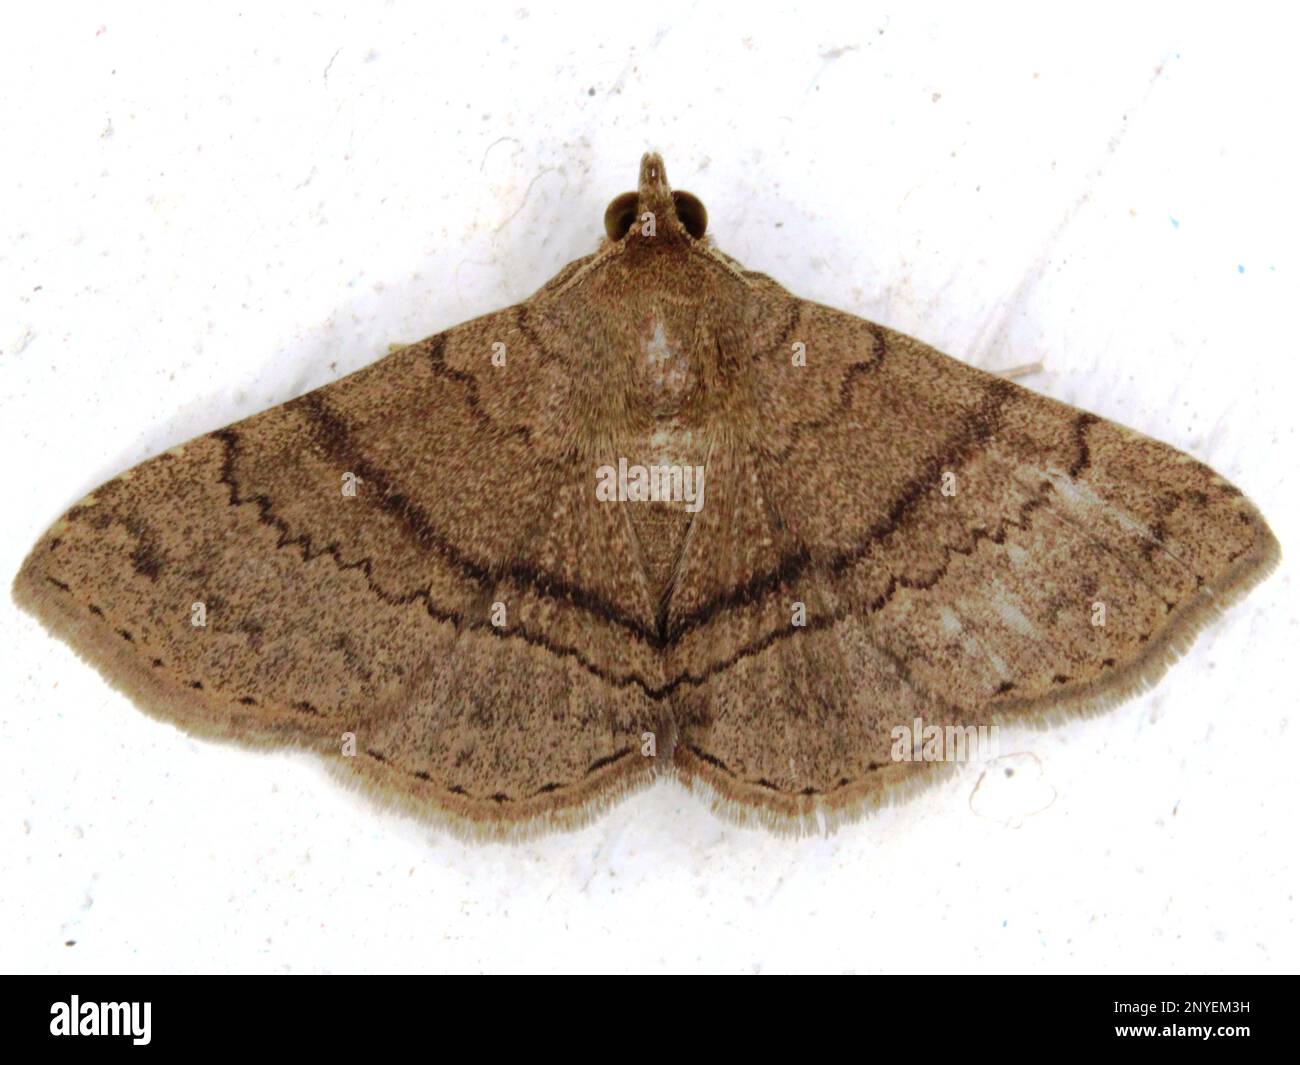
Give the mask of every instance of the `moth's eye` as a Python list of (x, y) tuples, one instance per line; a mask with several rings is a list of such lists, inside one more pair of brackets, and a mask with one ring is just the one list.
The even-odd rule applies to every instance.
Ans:
[(636, 221), (636, 210), (638, 202), (638, 192), (626, 192), (616, 197), (608, 206), (604, 218), (604, 226), (609, 239), (616, 241), (621, 240)]
[(688, 192), (680, 191), (673, 191), (674, 205), (678, 218), (691, 237), (698, 240), (703, 237), (707, 227), (707, 212), (704, 205), (698, 198)]

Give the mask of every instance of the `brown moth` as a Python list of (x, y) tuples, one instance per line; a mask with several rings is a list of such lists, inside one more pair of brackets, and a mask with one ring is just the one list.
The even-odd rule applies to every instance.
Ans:
[(17, 574), (14, 597), (148, 712), (202, 736), (311, 749), (381, 796), (473, 835), (503, 836), (580, 823), (625, 794), (670, 774), (703, 792), (725, 814), (796, 831), (834, 824), (934, 776), (943, 763), (899, 757), (897, 729), (1042, 721), (1107, 708), (1155, 681), (1212, 617), (1271, 571), (1280, 549), (1256, 507), (1211, 469), (1169, 446), (956, 361), (889, 328), (795, 297), (705, 240), (706, 212), (695, 196), (670, 190), (659, 155), (644, 156), (638, 190), (611, 203), (600, 250), (569, 265), (529, 299), (406, 347), (343, 379), (148, 460), (94, 491), (50, 527)]

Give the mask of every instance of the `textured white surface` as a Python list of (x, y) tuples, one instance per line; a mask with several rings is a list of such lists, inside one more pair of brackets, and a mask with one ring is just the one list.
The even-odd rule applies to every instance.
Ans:
[[(1027, 385), (1162, 438), (1220, 469), (1258, 502), (1294, 556), (1297, 246), (1294, 26), (1238, 9), (1145, 6), (898, 10), (846, 3), (759, 11), (677, 4), (555, 12), (534, 4), (348, 5), (330, 0), (294, 15), (117, 4), (22, 8), (0, 36), (0, 441), (6, 470), (0, 568), (6, 583), (45, 525), (87, 490), (136, 461), (342, 375), (409, 341), (522, 298), (596, 242), (606, 201), (634, 184), (640, 153), (661, 149), (671, 181), (703, 198), (721, 247), (800, 294), (884, 322), (988, 369), (1046, 360)], [(19, 971), (672, 970), (742, 971), (1263, 970), (1297, 969), (1294, 692), (1297, 616), (1289, 562), (1206, 634), (1156, 689), (1104, 717), (1043, 733), (1003, 733), (1001, 748), (1023, 770), (1009, 781), (974, 764), (916, 800), (826, 838), (794, 841), (729, 826), (670, 783), (634, 797), (584, 831), (514, 846), (463, 844), (365, 804), (304, 757), (253, 754), (193, 740), (140, 714), (6, 598), (1, 605), (0, 968)]]

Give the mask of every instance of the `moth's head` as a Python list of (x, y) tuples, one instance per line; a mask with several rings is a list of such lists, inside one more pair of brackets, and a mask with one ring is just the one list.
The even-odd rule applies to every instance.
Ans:
[(620, 194), (607, 207), (604, 220), (606, 233), (611, 241), (618, 242), (637, 237), (674, 241), (702, 241), (707, 227), (707, 212), (701, 201), (689, 192), (671, 190), (669, 186), (661, 157), (656, 153), (646, 153), (641, 161), (638, 191)]

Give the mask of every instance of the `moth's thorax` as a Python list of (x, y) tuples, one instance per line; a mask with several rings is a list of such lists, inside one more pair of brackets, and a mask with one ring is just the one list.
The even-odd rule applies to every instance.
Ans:
[(673, 415), (678, 412), (699, 384), (700, 373), (690, 345), (690, 337), (682, 337), (683, 325), (679, 322), (669, 322), (661, 311), (651, 311), (644, 316), (633, 354), (633, 378), (644, 401), (656, 418)]
[(631, 364), (631, 382), (635, 397), (633, 405), (644, 416), (634, 420), (622, 442), (636, 461), (649, 464), (681, 465), (702, 463), (705, 431), (698, 422), (696, 405), (692, 401), (699, 396), (703, 380), (699, 354), (695, 345), (697, 326), (695, 316), (652, 307), (639, 317), (628, 355)]

